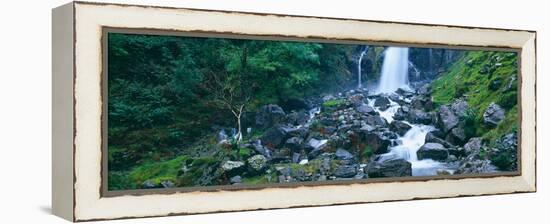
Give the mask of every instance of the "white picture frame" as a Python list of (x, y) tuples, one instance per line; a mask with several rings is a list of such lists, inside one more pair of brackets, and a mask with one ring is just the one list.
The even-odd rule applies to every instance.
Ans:
[[(372, 21), (347, 19), (265, 14), (129, 5), (73, 2), (53, 10), (53, 176), (52, 200), (54, 214), (71, 221), (81, 221), (236, 211), (391, 201), (532, 192), (536, 190), (536, 32), (532, 31)], [(291, 187), (273, 187), (253, 189), (185, 192), (152, 192), (140, 194), (106, 195), (102, 193), (102, 135), (102, 98), (102, 40), (104, 28), (155, 30), (174, 32), (207, 32), (264, 37), (273, 36), (286, 38), (340, 40), (381, 43), (450, 46), (469, 48), (513, 48), (520, 52), (520, 147), (520, 172), (516, 175), (458, 178), (446, 178), (427, 180), (387, 181), (330, 185), (299, 185)]]

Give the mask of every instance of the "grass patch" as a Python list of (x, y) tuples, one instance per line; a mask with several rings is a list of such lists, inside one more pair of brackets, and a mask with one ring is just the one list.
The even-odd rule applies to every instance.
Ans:
[(334, 99), (326, 101), (321, 105), (326, 108), (331, 108), (338, 107), (344, 105), (345, 105), (346, 101), (345, 99)]
[[(517, 106), (517, 54), (508, 52), (471, 51), (451, 66), (448, 71), (432, 82), (432, 100), (437, 106), (452, 103), (456, 98), (463, 97), (468, 103), (472, 111), (467, 125), (468, 135), (475, 136), (481, 136), (491, 142), (517, 128), (518, 119)], [(495, 128), (489, 128), (483, 125), (483, 114), (491, 102), (494, 102), (506, 109), (505, 119)], [(493, 83), (496, 81), (500, 83)]]

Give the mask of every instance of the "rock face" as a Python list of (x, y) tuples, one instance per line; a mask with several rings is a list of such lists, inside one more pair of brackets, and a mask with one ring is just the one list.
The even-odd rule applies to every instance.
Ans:
[(426, 159), (431, 159), (435, 160), (442, 161), (446, 160), (448, 158), (449, 154), (448, 150), (442, 145), (438, 143), (425, 143), (417, 152), (417, 156), (419, 160)]
[(403, 159), (395, 159), (393, 160), (388, 160), (381, 162), (376, 161), (372, 162), (367, 165), (367, 173), (370, 178), (385, 177), (393, 177), (412, 176), (412, 170), (411, 163)]
[(261, 128), (265, 128), (273, 126), (278, 124), (284, 120), (285, 118), (285, 113), (283, 109), (279, 106), (274, 104), (270, 104), (268, 105), (262, 106), (258, 111), (255, 118), (255, 122), (257, 126)]
[(488, 107), (485, 111), (483, 115), (484, 120), (484, 124), (488, 126), (489, 127), (496, 127), (505, 117), (505, 110), (502, 108), (497, 104), (493, 102)]
[(438, 116), (439, 120), (439, 125), (443, 131), (447, 133), (448, 132), (458, 125), (459, 121), (458, 117), (456, 116), (449, 106), (443, 105), (439, 108)]
[(405, 123), (405, 122), (394, 120), (390, 125), (390, 130), (395, 132), (399, 134), (400, 135), (404, 135), (407, 131), (411, 129), (411, 126)]

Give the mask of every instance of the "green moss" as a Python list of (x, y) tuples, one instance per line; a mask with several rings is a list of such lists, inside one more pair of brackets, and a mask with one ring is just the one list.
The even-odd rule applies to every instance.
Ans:
[(323, 107), (328, 108), (332, 108), (341, 106), (345, 104), (346, 102), (346, 100), (344, 99), (333, 99), (331, 100), (325, 101), (322, 105)]
[(163, 181), (169, 181), (176, 182), (178, 173), (181, 168), (182, 168), (182, 164), (189, 158), (185, 156), (181, 156), (174, 159), (155, 163), (151, 163), (139, 166), (132, 170), (129, 174), (129, 180), (137, 185), (138, 185), (148, 180), (154, 182), (152, 183), (157, 184)]
[[(517, 73), (517, 54), (508, 52), (471, 51), (451, 66), (448, 71), (432, 82), (432, 99), (437, 106), (452, 103), (457, 97), (464, 97), (472, 110), (470, 117), (466, 121), (465, 127), (469, 137), (476, 136), (480, 136), (492, 142), (501, 136), (512, 131), (517, 125), (518, 121), (517, 106), (517, 79), (512, 79)], [(491, 102), (495, 102), (507, 110), (505, 119), (495, 128), (489, 128), (483, 125), (483, 114)], [(501, 80), (500, 85), (491, 85), (494, 80)], [(511, 88), (507, 88), (512, 80)]]

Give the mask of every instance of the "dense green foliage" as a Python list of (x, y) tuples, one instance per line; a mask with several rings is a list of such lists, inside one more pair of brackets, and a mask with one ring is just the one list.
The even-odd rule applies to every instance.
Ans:
[(350, 52), (354, 50), (354, 46), (347, 45), (268, 41), (142, 35), (116, 34), (110, 33), (109, 37), (108, 54), (109, 59), (108, 72), (108, 107), (109, 167), (110, 171), (125, 171), (150, 161), (163, 161), (174, 157), (192, 143), (211, 131), (213, 125), (235, 127), (235, 118), (220, 99), (220, 95), (229, 93), (235, 96), (233, 102), (249, 96), (243, 111), (251, 111), (258, 106), (270, 103), (275, 103), (284, 106), (289, 99), (304, 99), (310, 96), (341, 87), (347, 83), (351, 77), (351, 73), (348, 69)]

